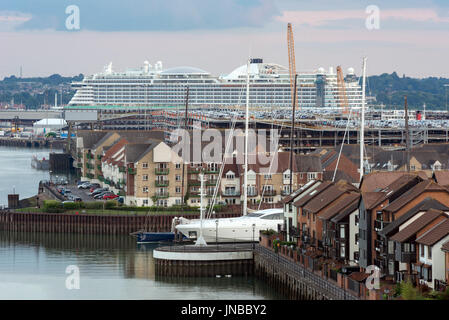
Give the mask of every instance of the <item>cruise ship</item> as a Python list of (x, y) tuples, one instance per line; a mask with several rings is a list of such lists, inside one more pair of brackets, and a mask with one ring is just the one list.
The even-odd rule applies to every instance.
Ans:
[[(246, 93), (247, 64), (240, 66), (227, 75), (215, 76), (208, 72), (198, 68), (185, 66), (164, 69), (160, 61), (152, 65), (146, 60), (143, 67), (122, 72), (113, 71), (112, 63), (106, 66), (103, 72), (85, 77), (82, 81), (71, 83), (76, 92), (70, 102), (69, 107), (83, 106), (108, 107), (118, 106), (123, 107), (180, 106), (185, 104), (186, 87), (189, 86), (189, 106), (205, 107), (241, 105), (245, 103)], [(249, 102), (252, 107), (291, 107), (292, 102), (289, 72), (287, 68), (281, 65), (273, 63), (265, 63), (262, 58), (251, 59), (249, 66), (250, 82), (250, 92)], [(337, 79), (337, 74), (332, 67), (328, 69), (320, 68), (312, 72), (299, 72), (298, 77), (298, 99), (299, 107), (308, 108), (336, 108), (341, 104)], [(353, 68), (349, 68), (345, 77), (345, 85), (348, 107), (357, 107), (361, 105), (362, 94), (358, 79)]]

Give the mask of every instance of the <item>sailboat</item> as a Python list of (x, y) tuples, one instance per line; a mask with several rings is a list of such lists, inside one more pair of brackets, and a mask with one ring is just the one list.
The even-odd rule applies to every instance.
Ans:
[[(203, 202), (201, 199), (201, 216), (199, 220), (190, 220), (183, 218), (175, 218), (174, 224), (176, 229), (186, 237), (191, 240), (196, 240), (198, 245), (204, 246), (208, 243), (259, 242), (259, 232), (262, 230), (277, 230), (279, 225), (284, 225), (283, 213), (283, 209), (271, 209), (255, 211), (250, 213), (247, 207), (247, 200), (248, 190), (247, 186), (248, 166), (248, 147), (249, 113), (249, 76), (251, 60), (249, 59), (247, 65), (246, 98), (245, 141), (245, 150), (244, 154), (245, 158), (244, 171), (244, 196), (241, 217), (233, 218), (204, 219), (203, 214)], [(203, 195), (203, 185), (201, 191), (201, 198)]]

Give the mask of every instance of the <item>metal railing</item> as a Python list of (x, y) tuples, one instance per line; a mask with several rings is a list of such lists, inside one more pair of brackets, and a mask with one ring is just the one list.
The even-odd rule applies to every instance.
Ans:
[(255, 251), (266, 259), (270, 260), (280, 268), (284, 272), (297, 278), (318, 291), (326, 297), (332, 300), (359, 300), (359, 298), (334, 284), (324, 279), (318, 275), (299, 264), (291, 261), (279, 254), (274, 253), (273, 251), (256, 244)]

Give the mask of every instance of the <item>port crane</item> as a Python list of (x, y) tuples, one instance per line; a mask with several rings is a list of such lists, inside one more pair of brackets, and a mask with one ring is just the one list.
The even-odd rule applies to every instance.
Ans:
[(289, 68), (289, 72), (291, 91), (292, 102), (292, 106), (298, 106), (298, 98), (295, 91), (296, 91), (295, 86), (296, 67), (295, 60), (294, 43), (293, 32), (291, 23), (288, 23), (287, 28), (287, 36), (288, 50)]
[(337, 76), (338, 96), (338, 103), (341, 109), (343, 114), (347, 114), (349, 112), (348, 101), (346, 93), (346, 89), (345, 85), (344, 78), (341, 66), (337, 66)]

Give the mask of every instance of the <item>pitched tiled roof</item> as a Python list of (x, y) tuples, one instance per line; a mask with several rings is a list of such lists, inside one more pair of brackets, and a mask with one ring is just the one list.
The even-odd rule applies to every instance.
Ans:
[(104, 162), (110, 163), (117, 162), (112, 158), (114, 154), (115, 154), (129, 142), (126, 139), (122, 138), (111, 146), (107, 150), (102, 158), (103, 163)]
[(447, 217), (445, 213), (441, 211), (433, 209), (429, 209), (431, 210), (426, 211), (423, 215), (414, 221), (402, 230), (391, 237), (391, 240), (399, 242), (405, 242), (418, 232), (435, 220), (441, 216)]
[(368, 210), (372, 209), (375, 205), (379, 203), (379, 200), (384, 198), (384, 196), (385, 196), (383, 192), (362, 192), (362, 196), (365, 206), (366, 209)]
[(303, 206), (315, 196), (319, 194), (328, 188), (332, 185), (332, 183), (328, 181), (324, 181), (326, 182), (322, 182), (318, 187), (308, 194), (300, 199), (294, 202), (293, 205), (297, 207), (301, 207)]
[(324, 208), (330, 204), (335, 200), (345, 193), (351, 191), (356, 191), (357, 189), (352, 185), (345, 182), (341, 183), (337, 182), (319, 194), (314, 196), (312, 200), (305, 205), (303, 209), (307, 211), (312, 213), (316, 213)]
[(388, 199), (390, 203), (392, 202), (402, 195), (405, 191), (410, 189), (423, 180), (422, 178), (415, 174), (407, 174), (399, 177), (390, 184), (378, 192), (383, 195), (375, 200), (373, 200), (368, 209), (371, 209), (380, 203)]
[[(392, 171), (390, 172), (374, 172), (364, 175), (362, 179), (361, 188), (361, 192), (371, 192), (378, 191), (386, 187), (391, 184), (400, 177), (404, 175), (408, 175), (411, 173), (406, 172)], [(427, 175), (423, 172), (415, 172), (416, 175), (420, 176), (423, 180), (427, 180)]]
[(433, 228), (428, 231), (423, 235), (420, 238), (416, 239), (416, 242), (422, 244), (429, 246), (433, 245), (448, 235), (449, 235), (449, 219), (446, 219), (446, 220), (442, 222)]
[(332, 222), (337, 223), (344, 219), (345, 218), (350, 214), (354, 212), (354, 211), (358, 209), (359, 205), (360, 197), (360, 193), (358, 198), (357, 198), (351, 203), (346, 207), (339, 213), (331, 219)]
[(449, 184), (449, 171), (447, 170), (443, 170), (445, 171), (436, 171), (434, 172), (434, 176), (436, 181), (439, 185), (448, 186)]
[(335, 201), (317, 217), (323, 220), (330, 220), (330, 219), (344, 211), (349, 206), (355, 202), (360, 198), (360, 194), (355, 192), (350, 192), (352, 193), (348, 193)]
[(449, 193), (449, 190), (437, 184), (431, 180), (427, 180), (419, 183), (411, 189), (406, 192), (386, 207), (383, 209), (390, 212), (395, 212), (424, 192), (427, 191), (444, 191)]
[(133, 163), (137, 161), (142, 157), (142, 155), (147, 153), (149, 149), (149, 148), (153, 148), (158, 144), (161, 142), (155, 142), (157, 143), (150, 144), (146, 143), (142, 144), (127, 144), (125, 147), (125, 151), (126, 161), (129, 163)]
[(437, 200), (429, 197), (427, 197), (422, 201), (414, 207), (389, 224), (378, 233), (383, 236), (388, 235), (397, 229), (401, 225), (415, 215), (420, 212), (425, 211), (432, 209), (443, 211), (449, 211), (449, 207), (446, 206)]
[(103, 131), (82, 130), (80, 130), (76, 133), (78, 138), (82, 138), (83, 142), (83, 147), (86, 149), (92, 149), (93, 146), (109, 132)]
[(321, 181), (315, 180), (311, 180), (303, 186), (299, 188), (289, 195), (283, 198), (281, 201), (284, 204), (288, 203), (294, 200), (296, 197), (305, 192), (311, 188), (316, 185), (318, 185), (322, 182)]
[(323, 171), (320, 159), (318, 155), (295, 155), (295, 160), (296, 164), (297, 172), (321, 172)]

